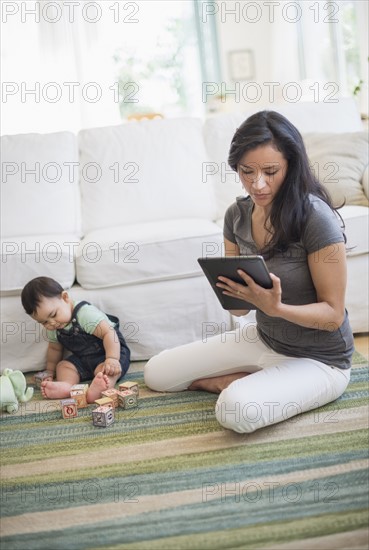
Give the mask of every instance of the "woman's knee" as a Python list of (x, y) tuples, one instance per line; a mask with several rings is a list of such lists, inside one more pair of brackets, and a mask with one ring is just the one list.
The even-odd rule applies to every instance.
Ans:
[[(236, 381), (225, 389), (219, 396), (216, 406), (215, 414), (218, 421), (223, 427), (239, 433), (251, 433), (259, 429), (279, 422), (283, 420), (281, 402), (273, 401), (267, 396), (262, 393), (255, 393), (246, 388), (244, 384), (240, 385)], [(300, 410), (297, 410), (289, 415), (295, 414), (299, 414)]]
[(162, 353), (156, 355), (149, 359), (144, 368), (144, 379), (145, 385), (149, 388), (154, 391), (166, 391), (166, 378), (163, 372), (163, 368)]
[(156, 363), (157, 356), (155, 356), (148, 360), (148, 361), (144, 367), (144, 381), (146, 386), (153, 390), (157, 390), (156, 385), (157, 380), (156, 371), (155, 367)]
[(238, 433), (251, 433), (260, 428), (266, 425), (262, 419), (263, 415), (258, 404), (254, 402), (250, 402), (238, 399), (237, 393), (233, 391), (231, 387), (227, 387), (220, 395), (216, 404), (215, 414), (217, 420), (224, 428), (229, 429)]

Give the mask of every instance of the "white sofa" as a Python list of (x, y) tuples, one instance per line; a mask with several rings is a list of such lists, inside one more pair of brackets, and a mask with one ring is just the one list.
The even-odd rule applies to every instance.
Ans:
[[(254, 109), (244, 113), (219, 115), (203, 121), (191, 118), (146, 121), (110, 127), (83, 130), (76, 136), (66, 131), (46, 135), (26, 134), (2, 137), (2, 213), (1, 268), (2, 368), (19, 368), (25, 372), (44, 368), (46, 345), (44, 329), (25, 314), (20, 303), (20, 292), (26, 282), (36, 276), (45, 275), (55, 278), (77, 299), (85, 299), (120, 318), (122, 330), (132, 351), (132, 360), (145, 360), (161, 350), (231, 329), (238, 320), (222, 309), (197, 263), (198, 256), (222, 254), (222, 218), (226, 208), (243, 189), (227, 165), (228, 150), (234, 130)], [(342, 99), (339, 104), (293, 104), (270, 107), (288, 116), (304, 135), (312, 163), (327, 184), (347, 188), (347, 204), (341, 211), (349, 238), (347, 307), (354, 332), (368, 332), (368, 227), (367, 138), (354, 102)]]

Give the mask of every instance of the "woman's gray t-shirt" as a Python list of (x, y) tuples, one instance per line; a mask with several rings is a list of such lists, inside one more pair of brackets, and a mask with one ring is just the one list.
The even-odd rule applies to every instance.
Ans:
[[(317, 296), (308, 265), (307, 256), (314, 253), (318, 256), (323, 248), (336, 243), (344, 242), (344, 235), (337, 216), (323, 200), (310, 195), (311, 209), (301, 240), (292, 244), (283, 252), (275, 252), (271, 258), (265, 257), (266, 264), (271, 272), (281, 279), (282, 295), (282, 303), (299, 305), (317, 302)], [(329, 365), (345, 369), (350, 368), (354, 345), (352, 332), (346, 310), (344, 321), (340, 327), (332, 331), (303, 327), (280, 318), (271, 317), (256, 309), (256, 317), (259, 336), (265, 344), (275, 351), (288, 356), (312, 358)], [(250, 197), (239, 197), (226, 211), (224, 222), (224, 238), (238, 245), (241, 255), (259, 254), (260, 252), (252, 236), (251, 218), (253, 203)], [(325, 261), (336, 262), (334, 249), (326, 256)]]

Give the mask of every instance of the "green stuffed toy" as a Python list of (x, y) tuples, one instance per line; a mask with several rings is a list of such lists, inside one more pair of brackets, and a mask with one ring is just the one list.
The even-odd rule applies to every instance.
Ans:
[(26, 379), (21, 371), (14, 371), (11, 369), (5, 369), (0, 377), (0, 401), (1, 411), (5, 410), (9, 413), (13, 413), (18, 411), (18, 401), (23, 402), (27, 402), (32, 398), (34, 390), (32, 387), (26, 389)]

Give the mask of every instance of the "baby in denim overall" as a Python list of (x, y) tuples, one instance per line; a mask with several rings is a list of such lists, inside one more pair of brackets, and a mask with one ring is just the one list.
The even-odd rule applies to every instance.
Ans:
[[(41, 391), (44, 398), (53, 399), (69, 397), (71, 386), (88, 380), (92, 380), (87, 393), (87, 401), (91, 403), (101, 397), (102, 391), (114, 387), (115, 383), (127, 372), (130, 362), (130, 351), (120, 331), (118, 318), (104, 313), (87, 302), (74, 302), (57, 281), (47, 277), (37, 277), (29, 282), (23, 289), (21, 298), (24, 309), (30, 316), (46, 328), (48, 340), (47, 361), (46, 370), (51, 374), (41, 383)], [(64, 350), (72, 353), (63, 359)]]

